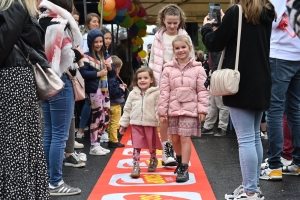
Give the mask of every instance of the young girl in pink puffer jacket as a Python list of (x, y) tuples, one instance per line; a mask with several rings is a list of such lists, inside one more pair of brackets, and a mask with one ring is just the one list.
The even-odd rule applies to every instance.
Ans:
[(168, 123), (168, 134), (170, 134), (172, 138), (172, 142), (174, 147), (178, 164), (175, 173), (177, 173), (176, 182), (185, 182), (189, 180), (188, 165), (191, 153), (191, 146), (190, 136), (200, 136), (201, 124), (204, 120), (207, 113), (209, 91), (205, 88), (204, 83), (207, 76), (200, 62), (196, 62), (195, 59), (190, 57), (189, 54), (193, 48), (188, 35), (179, 35), (174, 38), (172, 44), (174, 53), (176, 58), (166, 64), (165, 63), (160, 86), (161, 92), (158, 104), (158, 113), (161, 123)]

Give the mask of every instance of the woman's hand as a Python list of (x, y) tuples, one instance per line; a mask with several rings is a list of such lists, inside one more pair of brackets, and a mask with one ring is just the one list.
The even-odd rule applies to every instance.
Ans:
[(199, 122), (204, 122), (205, 120), (206, 115), (202, 113), (200, 113), (199, 115), (198, 113), (198, 118)]
[(209, 14), (204, 18), (203, 25), (203, 26), (207, 24), (208, 23), (213, 24), (213, 23), (215, 20), (214, 19), (210, 20)]
[(166, 116), (160, 116), (160, 118), (159, 119), (161, 124), (163, 124), (167, 122), (168, 121), (168, 117)]
[(119, 132), (122, 136), (124, 133), (124, 127), (120, 126), (119, 131)]
[(108, 75), (107, 74), (107, 69), (105, 68), (102, 70), (97, 72), (97, 77), (100, 77)]

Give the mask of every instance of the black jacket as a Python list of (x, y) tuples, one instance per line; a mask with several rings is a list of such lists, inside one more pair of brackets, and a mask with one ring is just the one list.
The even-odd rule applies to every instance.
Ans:
[(16, 66), (21, 66), (28, 65), (27, 61), (23, 57), (14, 47), (15, 44), (17, 44), (27, 58), (28, 55), (30, 60), (33, 64), (38, 63), (42, 66), (46, 67), (50, 67), (46, 58), (43, 45), (44, 44), (43, 31), (39, 25), (36, 18), (29, 15), (26, 9), (16, 0), (15, 0), (11, 6), (11, 7), (6, 10), (0, 12), (0, 68), (6, 68)]
[[(240, 81), (238, 94), (229, 96), (223, 96), (223, 101), (226, 106), (260, 111), (268, 109), (270, 105), (271, 89), (271, 77), (269, 61), (270, 41), (272, 26), (272, 22), (275, 17), (274, 7), (272, 6), (273, 9), (269, 10), (264, 7), (259, 24), (255, 25), (247, 22), (243, 13), (240, 48), (239, 63)], [(208, 50), (212, 52), (217, 52), (221, 51), (226, 47), (225, 57), (223, 63), (222, 68), (227, 68), (234, 69), (235, 65), (235, 60), (237, 39), (238, 19), (238, 15), (239, 11), (238, 6), (234, 6), (228, 9), (220, 25), (216, 31), (213, 31), (211, 24), (206, 24), (201, 30), (203, 41)]]

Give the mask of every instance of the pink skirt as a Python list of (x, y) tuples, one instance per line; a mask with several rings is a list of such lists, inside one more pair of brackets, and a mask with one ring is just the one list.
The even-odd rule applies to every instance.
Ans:
[(177, 117), (169, 117), (168, 120), (168, 134), (177, 134), (183, 136), (196, 136), (200, 137), (201, 135), (201, 124), (198, 119), (197, 117), (179, 116)]
[(131, 126), (131, 136), (132, 144), (133, 148), (150, 149), (158, 149), (162, 150), (162, 145), (160, 139), (158, 135), (157, 127), (148, 126), (132, 125)]

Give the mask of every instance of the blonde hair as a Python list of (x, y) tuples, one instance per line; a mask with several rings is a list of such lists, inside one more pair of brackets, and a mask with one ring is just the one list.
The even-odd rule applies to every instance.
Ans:
[(231, 0), (232, 5), (240, 4), (241, 5), (245, 16), (247, 20), (247, 22), (249, 22), (255, 25), (259, 24), (262, 12), (264, 7), (268, 9), (272, 9), (272, 3), (268, 0)]
[(134, 74), (132, 83), (130, 87), (138, 86), (137, 84), (138, 80), (137, 75), (140, 73), (144, 72), (148, 72), (150, 77), (151, 78), (153, 82), (150, 84), (150, 88), (152, 86), (157, 86), (156, 80), (153, 73), (152, 69), (148, 67), (142, 67), (138, 69), (135, 74)]
[[(36, 0), (29, 0), (21, 1), (23, 0), (18, 0), (20, 4), (24, 7), (24, 9), (26, 8), (29, 14), (30, 15), (35, 17), (38, 12), (36, 2)], [(8, 9), (14, 2), (14, 0), (1, 0), (0, 3), (0, 11)], [(25, 8), (24, 6), (25, 3)]]
[(117, 56), (113, 55), (111, 57), (112, 61), (112, 65), (113, 64), (115, 68), (121, 68), (123, 64), (122, 60)]
[(84, 36), (84, 34), (89, 32), (90, 30), (89, 26), (90, 22), (91, 21), (93, 17), (97, 17), (99, 21), (99, 25), (101, 28), (101, 21), (99, 15), (95, 13), (90, 13), (86, 16), (86, 20), (84, 25), (84, 29), (82, 33)]
[(185, 23), (186, 19), (184, 11), (178, 6), (174, 4), (169, 4), (161, 9), (158, 14), (157, 21), (157, 25), (160, 27), (165, 27), (164, 20), (167, 15), (175, 16), (179, 16), (180, 22), (178, 29), (180, 28), (184, 29), (185, 27)]
[(193, 49), (193, 45), (192, 45), (190, 37), (187, 35), (178, 35), (173, 39), (172, 44), (173, 50), (174, 48), (174, 43), (178, 41), (185, 42), (189, 47), (190, 53)]

